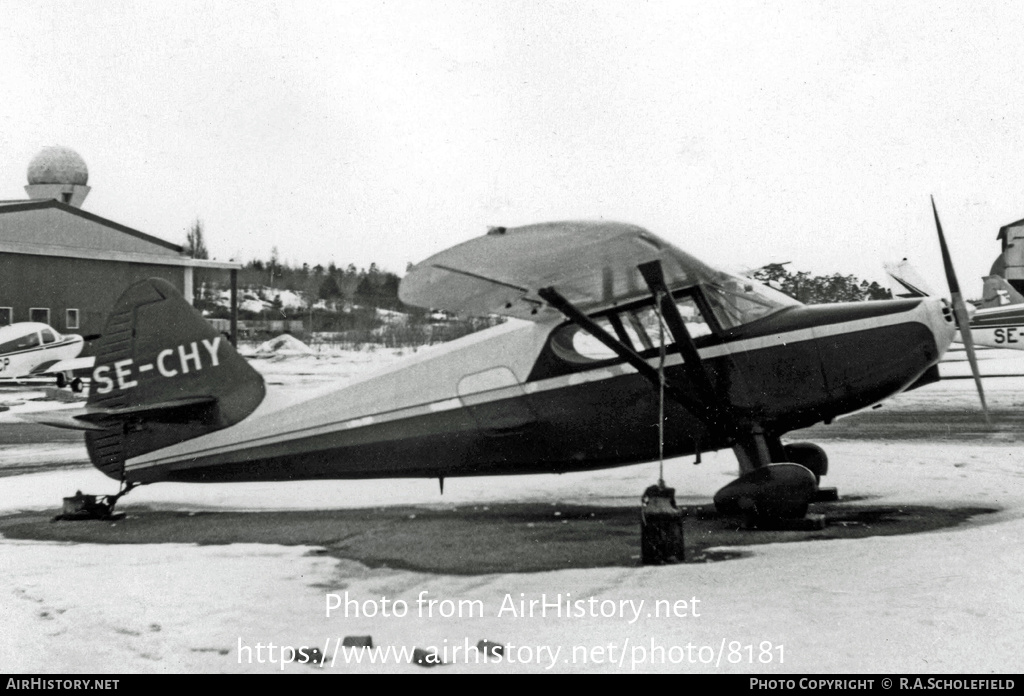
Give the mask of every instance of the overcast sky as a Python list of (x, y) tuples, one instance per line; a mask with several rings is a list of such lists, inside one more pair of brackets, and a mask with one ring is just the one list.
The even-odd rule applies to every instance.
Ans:
[(1024, 4), (1017, 2), (554, 2), (524, 1), (229, 2), (5, 2), (0, 37), (0, 198), (23, 198), (26, 166), (41, 146), (59, 144), (78, 150), (88, 165), (91, 191), (83, 209), (180, 244), (192, 219), (203, 219), (212, 255), (244, 261), (278, 250), (282, 260), (381, 266), (394, 271), (496, 226), (564, 219), (616, 219), (641, 224), (700, 258), (734, 268), (785, 260), (814, 273), (844, 272), (882, 281), (881, 262), (909, 256), (936, 288), (943, 285), (928, 196), (934, 194), (967, 296), (976, 296), (999, 247), (994, 237), (1001, 225), (1024, 217)]

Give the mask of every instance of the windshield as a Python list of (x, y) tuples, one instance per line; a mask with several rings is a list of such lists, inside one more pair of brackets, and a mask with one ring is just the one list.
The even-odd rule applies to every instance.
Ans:
[(727, 330), (765, 317), (788, 307), (800, 305), (800, 302), (753, 279), (721, 273), (711, 281), (702, 286), (709, 304), (723, 329)]

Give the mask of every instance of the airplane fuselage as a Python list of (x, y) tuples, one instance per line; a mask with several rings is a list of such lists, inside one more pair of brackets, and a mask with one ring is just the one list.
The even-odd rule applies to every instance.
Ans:
[[(1016, 350), (1024, 350), (1024, 304), (1014, 304), (1002, 306), (978, 309), (971, 318), (971, 334), (975, 345)], [(959, 331), (953, 339), (962, 343)]]
[[(200, 482), (348, 478), (429, 477), (577, 471), (648, 461), (658, 458), (659, 391), (634, 368), (616, 357), (578, 352), (567, 335), (572, 326), (563, 321), (510, 322), (420, 354), (402, 364), (330, 392), (297, 402), (271, 391), (248, 417), (229, 427), (125, 459), (125, 480), (144, 483), (165, 480)], [(949, 311), (937, 298), (791, 307), (753, 322), (693, 339), (716, 392), (724, 396), (737, 420), (755, 422), (777, 435), (864, 408), (913, 385), (941, 359), (955, 332)], [(728, 436), (711, 428), (676, 401), (666, 400), (665, 456), (672, 457), (732, 446)], [(195, 352), (168, 345), (158, 369), (150, 365), (148, 375), (218, 369), (216, 349), (197, 345)], [(665, 378), (684, 392), (691, 388), (678, 349), (666, 346)], [(637, 352), (654, 367), (662, 360), (658, 347), (636, 345)], [(129, 363), (121, 365), (122, 386), (137, 379), (142, 366)]]
[(84, 347), (84, 339), (78, 335), (59, 335), (46, 324), (34, 322), (26, 322), (11, 325), (0, 328), (0, 380), (26, 377), (40, 372), (50, 365), (77, 357)]

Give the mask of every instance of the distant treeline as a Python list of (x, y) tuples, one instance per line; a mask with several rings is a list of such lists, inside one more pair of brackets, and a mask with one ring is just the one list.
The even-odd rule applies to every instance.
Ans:
[[(245, 319), (302, 319), (308, 321), (311, 316), (317, 319), (315, 329), (319, 331), (339, 331), (372, 328), (382, 323), (376, 309), (402, 312), (414, 321), (424, 318), (427, 313), (424, 309), (405, 306), (398, 298), (399, 277), (394, 273), (379, 270), (375, 263), (361, 269), (351, 264), (342, 269), (333, 263), (326, 266), (304, 264), (295, 266), (279, 261), (274, 254), (269, 260), (253, 259), (238, 271), (239, 304), (250, 298), (264, 301), (270, 304), (264, 311), (240, 310), (239, 317)], [(229, 276), (225, 272), (197, 270), (195, 274), (195, 305), (213, 317), (227, 316), (229, 310), (221, 300), (223, 292), (229, 289)], [(283, 301), (282, 294), (293, 294), (301, 299), (298, 303)]]
[[(331, 263), (326, 266), (304, 263), (299, 266), (280, 261), (275, 252), (268, 260), (252, 259), (238, 273), (239, 320), (301, 320), (304, 327), (300, 337), (309, 342), (329, 342), (355, 347), (374, 344), (399, 347), (445, 342), (499, 323), (499, 318), (457, 317), (403, 304), (398, 297), (399, 276), (392, 272), (380, 270), (374, 262), (367, 268), (357, 268), (353, 263), (344, 268)], [(230, 276), (224, 271), (196, 270), (194, 305), (211, 318), (230, 318), (230, 310), (223, 298), (230, 285)], [(244, 308), (246, 300), (257, 300), (267, 304), (259, 311)], [(291, 293), (299, 298), (298, 304), (282, 300)]]
[(806, 304), (814, 304), (892, 299), (890, 290), (881, 286), (877, 283), (859, 279), (852, 275), (842, 275), (838, 274), (815, 276), (805, 271), (790, 272), (785, 269), (783, 264), (769, 264), (754, 272), (753, 277), (785, 293)]
[[(461, 318), (432, 314), (429, 310), (404, 305), (397, 296), (400, 278), (397, 274), (379, 269), (375, 263), (364, 269), (351, 264), (343, 268), (332, 262), (326, 266), (304, 263), (298, 266), (280, 261), (275, 251), (268, 260), (252, 259), (238, 272), (239, 302), (256, 299), (268, 304), (260, 311), (240, 309), (239, 319), (302, 320), (307, 334), (332, 331), (342, 342), (358, 344), (412, 345), (450, 340), (496, 323), (497, 319)], [(789, 272), (782, 264), (771, 264), (753, 272), (752, 276), (807, 304), (891, 299), (891, 292), (875, 282), (862, 281), (854, 276), (837, 274), (816, 276), (804, 271)], [(197, 270), (195, 274), (195, 305), (211, 317), (228, 318), (230, 311), (221, 298), (229, 286), (229, 276), (223, 271)], [(300, 298), (298, 306), (282, 301), (281, 293), (293, 293)]]
[(329, 306), (341, 308), (356, 305), (407, 312), (413, 310), (401, 303), (398, 298), (399, 275), (380, 270), (374, 262), (367, 268), (357, 269), (353, 263), (342, 269), (334, 264), (310, 266), (307, 262), (296, 268), (279, 261), (273, 255), (269, 261), (254, 259), (239, 271), (239, 287), (267, 287), (291, 291), (301, 295), (306, 299), (308, 307), (322, 300)]

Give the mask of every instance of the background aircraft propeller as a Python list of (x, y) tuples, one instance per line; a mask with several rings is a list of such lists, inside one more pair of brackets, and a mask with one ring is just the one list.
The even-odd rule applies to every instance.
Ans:
[(983, 389), (972, 335), (970, 329), (970, 317), (959, 286), (945, 239), (933, 197), (931, 202), (941, 250), (945, 272), (950, 291), (954, 315), (968, 358), (981, 403), (986, 423), (991, 424)]

